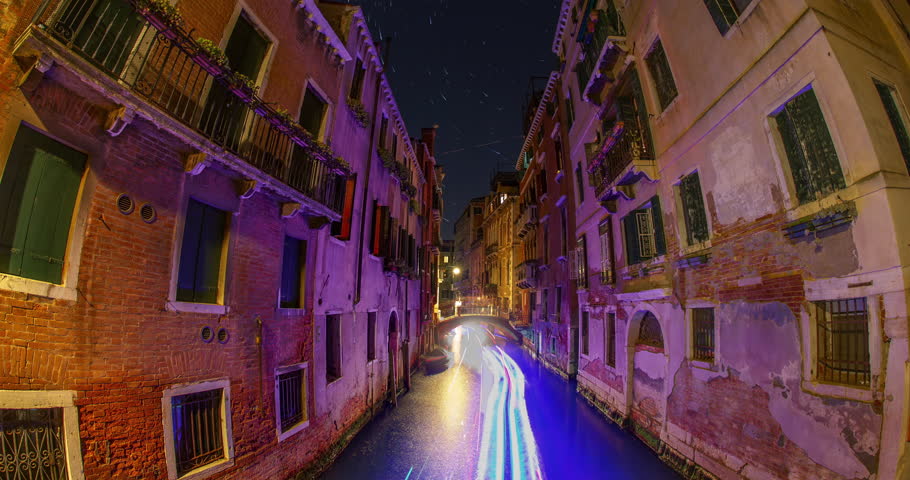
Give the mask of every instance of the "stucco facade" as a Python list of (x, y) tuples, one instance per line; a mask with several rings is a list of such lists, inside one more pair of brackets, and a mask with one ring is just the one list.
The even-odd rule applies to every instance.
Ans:
[[(735, 3), (732, 17), (719, 14), (700, 1), (683, 6), (661, 1), (623, 2), (564, 0), (552, 49), (563, 61), (556, 77), (556, 111), (581, 193), (571, 198), (580, 283), (575, 297), (579, 321), (578, 389), (612, 418), (629, 428), (682, 472), (703, 471), (722, 478), (896, 478), (903, 468), (907, 434), (907, 350), (906, 221), (899, 213), (910, 180), (900, 130), (907, 116), (900, 96), (907, 91), (907, 39), (900, 28), (910, 17), (907, 5), (888, 2), (754, 0)], [(850, 346), (840, 344), (832, 318), (849, 315), (858, 333)], [(797, 170), (821, 157), (828, 159), (829, 170)], [(851, 368), (830, 359), (851, 354)]]

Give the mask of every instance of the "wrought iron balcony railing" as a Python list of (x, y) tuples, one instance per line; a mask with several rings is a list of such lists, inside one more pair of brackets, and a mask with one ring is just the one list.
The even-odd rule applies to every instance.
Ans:
[(655, 156), (649, 139), (644, 137), (633, 121), (628, 122), (617, 122), (612, 129), (605, 129), (606, 134), (602, 144), (595, 150), (594, 155), (589, 161), (589, 172), (598, 198), (602, 198), (610, 186), (622, 182), (623, 178), (620, 178), (630, 165), (653, 165)]
[(145, 102), (151, 104), (220, 147), (238, 157), (250, 165), (337, 213), (342, 209), (346, 169), (327, 147), (317, 142), (285, 113), (279, 113), (257, 96), (248, 79), (215, 60), (177, 23), (160, 17), (139, 0), (68, 0), (59, 3), (45, 0), (34, 17), (32, 25), (44, 31)]
[(515, 267), (515, 271), (516, 283), (518, 287), (523, 289), (530, 288), (535, 288), (537, 283), (537, 268), (539, 264), (538, 260), (534, 259), (526, 260)]
[(517, 236), (520, 238), (524, 238), (528, 233), (532, 231), (534, 226), (538, 223), (537, 209), (537, 205), (527, 205), (518, 217), (516, 224)]
[[(597, 66), (608, 37), (615, 36), (625, 36), (626, 32), (621, 19), (611, 0), (607, 0), (607, 8), (593, 11), (597, 18), (595, 22), (591, 17), (591, 13), (584, 21), (580, 28), (579, 40), (583, 47), (584, 59), (578, 63), (576, 68), (579, 82), (579, 87), (584, 90)], [(593, 23), (593, 32), (588, 31)]]
[(493, 243), (486, 246), (485, 252), (487, 256), (493, 255), (497, 253), (499, 249), (499, 247), (498, 243)]

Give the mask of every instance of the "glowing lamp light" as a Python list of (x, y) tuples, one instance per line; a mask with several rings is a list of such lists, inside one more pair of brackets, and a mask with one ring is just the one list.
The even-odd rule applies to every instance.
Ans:
[(455, 275), (459, 275), (461, 273), (461, 269), (458, 267), (454, 267), (453, 270), (453, 274)]
[(457, 307), (461, 307), (462, 305), (462, 301), (460, 300), (456, 300), (455, 305)]

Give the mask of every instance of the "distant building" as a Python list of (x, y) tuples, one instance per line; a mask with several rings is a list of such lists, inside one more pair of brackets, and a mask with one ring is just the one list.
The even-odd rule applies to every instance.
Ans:
[(454, 232), (454, 242), (456, 266), (460, 268), (460, 273), (455, 280), (455, 289), (465, 302), (478, 301), (482, 298), (484, 281), (484, 232), (482, 227), (484, 218), (485, 197), (476, 197), (470, 201), (456, 222)]
[(513, 251), (514, 236), (512, 229), (517, 210), (518, 177), (515, 172), (496, 172), (490, 183), (490, 192), (487, 196), (484, 207), (485, 211), (482, 226), (484, 234), (483, 256), (484, 260), (483, 287), (483, 296), (488, 302), (502, 312), (509, 312), (513, 306), (512, 301), (517, 288), (512, 281)]

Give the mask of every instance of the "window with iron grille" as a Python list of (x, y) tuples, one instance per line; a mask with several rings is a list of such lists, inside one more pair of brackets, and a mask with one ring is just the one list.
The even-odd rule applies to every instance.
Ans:
[(377, 312), (368, 312), (367, 317), (367, 333), (368, 337), (367, 342), (367, 357), (368, 361), (372, 361), (376, 359), (376, 332)]
[(302, 308), (305, 288), (307, 242), (302, 240), (285, 235), (284, 250), (282, 260), (282, 274), (280, 294), (280, 308)]
[(305, 364), (301, 364), (279, 370), (276, 381), (276, 408), (279, 413), (279, 427), (281, 433), (286, 433), (298, 426), (308, 421), (307, 402), (307, 380)]
[(788, 102), (773, 116), (782, 141), (799, 203), (802, 204), (817, 200), (845, 187), (845, 181), (834, 145), (818, 101), (813, 89), (808, 88)]
[(607, 285), (615, 283), (614, 267), (612, 231), (612, 223), (611, 218), (606, 218), (598, 227), (601, 262), (601, 285)]
[(4, 479), (68, 479), (66, 443), (64, 435), (62, 408), (34, 408), (32, 409), (0, 409), (0, 474), (5, 474)]
[(357, 58), (349, 94), (349, 98), (360, 101), (361, 99), (366, 69), (365, 71), (362, 59)]
[(326, 315), (326, 346), (325, 350), (326, 354), (326, 379), (328, 383), (339, 379), (342, 375), (341, 316), (337, 314)]
[(641, 321), (638, 338), (636, 345), (643, 345), (663, 349), (664, 345), (661, 327), (656, 317), (648, 311), (644, 316)]
[(615, 346), (616, 338), (616, 314), (611, 312), (607, 314), (605, 321), (604, 357), (606, 364), (612, 367), (616, 367), (616, 350)]
[(693, 347), (692, 351), (693, 359), (708, 362), (713, 362), (715, 357), (715, 341), (714, 312), (714, 308), (696, 308), (692, 310), (692, 343)]
[(86, 156), (22, 124), (18, 130), (0, 179), (0, 266), (0, 272), (56, 284), (63, 283), (64, 262), (73, 215), (86, 161)]
[(666, 254), (666, 248), (659, 197), (653, 196), (650, 201), (625, 216), (622, 221), (625, 238), (625, 247), (628, 266), (632, 265)]
[(581, 311), (581, 352), (584, 356), (589, 354), (589, 311)]
[(684, 177), (680, 182), (678, 189), (682, 206), (684, 220), (686, 231), (686, 237), (688, 245), (694, 245), (709, 240), (709, 232), (698, 172), (695, 172)]
[(177, 476), (182, 476), (191, 471), (227, 458), (224, 440), (224, 414), (223, 389), (219, 388), (171, 397), (171, 420), (173, 432), (175, 460)]
[(659, 102), (662, 110), (666, 108), (676, 97), (678, 93), (666, 53), (662, 45), (662, 42), (658, 39), (645, 58), (646, 63), (656, 90)]
[(228, 222), (228, 216), (226, 212), (191, 198), (188, 203), (179, 263), (176, 300), (187, 302), (215, 304), (219, 301), (222, 259)]
[(826, 382), (868, 387), (871, 379), (869, 333), (869, 315), (865, 298), (844, 299), (813, 302), (816, 327), (816, 380)]
[(874, 83), (882, 102), (891, 125), (896, 137), (902, 155), (909, 172), (910, 170), (910, 135), (908, 135), (907, 125), (905, 119), (905, 111), (901, 106), (896, 90), (890, 86), (875, 80)]
[(703, 0), (715, 24), (722, 35), (726, 34), (752, 0)]
[(575, 256), (576, 258), (577, 284), (578, 288), (587, 288), (587, 247), (586, 236), (583, 235), (577, 239)]

